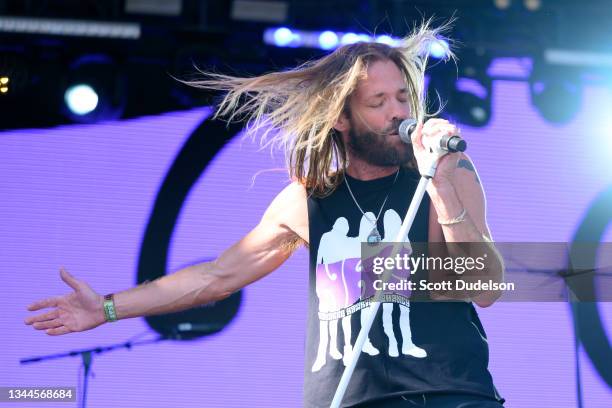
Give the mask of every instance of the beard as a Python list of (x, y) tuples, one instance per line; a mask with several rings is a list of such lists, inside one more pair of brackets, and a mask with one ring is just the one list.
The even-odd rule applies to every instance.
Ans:
[(390, 138), (396, 138), (389, 133), (396, 133), (399, 127), (399, 123), (393, 125), (386, 131), (379, 133), (368, 131), (360, 131), (356, 129), (354, 123), (350, 123), (350, 128), (348, 136), (348, 147), (352, 153), (361, 159), (372, 165), (383, 167), (388, 167), (402, 165), (406, 164), (413, 159), (413, 151), (412, 144), (401, 142), (399, 145)]

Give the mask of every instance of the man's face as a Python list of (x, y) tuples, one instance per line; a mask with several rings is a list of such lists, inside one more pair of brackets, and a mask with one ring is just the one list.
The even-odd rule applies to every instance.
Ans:
[(391, 60), (373, 62), (369, 67), (367, 78), (360, 82), (349, 103), (351, 113), (348, 119), (348, 129), (346, 142), (350, 153), (373, 165), (384, 167), (394, 166), (406, 163), (413, 157), (412, 145), (402, 142), (397, 132), (400, 123), (405, 119), (411, 117), (411, 112), (408, 92), (403, 75), (397, 66)]

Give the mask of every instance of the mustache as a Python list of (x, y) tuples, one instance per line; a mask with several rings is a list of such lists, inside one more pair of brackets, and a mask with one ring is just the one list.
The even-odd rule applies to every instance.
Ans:
[(382, 135), (387, 136), (395, 134), (399, 134), (399, 127), (403, 119), (394, 119), (391, 125), (382, 132)]

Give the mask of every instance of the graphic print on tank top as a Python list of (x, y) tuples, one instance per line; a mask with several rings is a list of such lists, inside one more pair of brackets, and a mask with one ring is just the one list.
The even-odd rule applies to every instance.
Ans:
[[(361, 180), (345, 175), (347, 183), (342, 182), (330, 193), (323, 196), (312, 194), (307, 197), (309, 230), (308, 305), (304, 374), (304, 408), (328, 408), (336, 391), (344, 368), (350, 357), (367, 311), (369, 293), (358, 286), (360, 280), (368, 281), (362, 287), (371, 289), (371, 276), (359, 274), (362, 242), (366, 242), (378, 214), (376, 225), (383, 241), (405, 241), (404, 248), (415, 251), (412, 256), (420, 256), (421, 244), (429, 242), (429, 228), (431, 201), (428, 195), (423, 196), (407, 238), (397, 239), (403, 218), (416, 191), (420, 176), (415, 170), (402, 168), (394, 186), (395, 175), (369, 180)], [(371, 328), (364, 352), (357, 362), (341, 406), (349, 407), (386, 398), (429, 392), (471, 393), (501, 400), (488, 369), (489, 353), (486, 334), (472, 302), (430, 302), (427, 293), (415, 292), (402, 293), (405, 297), (387, 297), (379, 310)], [(428, 271), (420, 267), (410, 278), (414, 283), (428, 278)], [(352, 198), (347, 186), (348, 182), (356, 198)], [(403, 271), (399, 274), (402, 279), (410, 272)]]
[[(361, 244), (366, 241), (373, 227), (373, 221), (377, 218), (373, 212), (367, 212), (361, 217), (358, 235), (353, 237), (348, 235), (350, 228), (349, 221), (344, 217), (338, 217), (330, 230), (322, 234), (316, 258), (316, 292), (319, 302), (319, 343), (315, 360), (310, 368), (313, 373), (319, 371), (326, 364), (328, 355), (335, 360), (342, 360), (346, 367), (354, 348), (351, 342), (351, 315), (359, 312), (362, 327), (371, 309), (370, 298), (362, 299), (363, 280), (361, 272)], [(367, 338), (362, 351), (371, 356), (378, 356), (381, 352), (395, 358), (427, 358), (427, 351), (413, 343), (410, 322), (410, 303), (407, 299), (401, 303), (387, 302), (382, 303), (382, 322), (384, 332), (388, 339), (388, 349), (380, 350)], [(395, 242), (403, 221), (395, 210), (387, 209), (383, 217), (383, 242)], [(399, 329), (402, 341), (401, 349), (398, 348), (398, 331), (394, 326), (392, 316), (395, 303), (400, 308)], [(341, 325), (343, 350), (337, 349), (339, 325)], [(408, 244), (403, 246), (411, 253), (410, 242), (407, 235), (402, 241)], [(410, 271), (406, 270), (404, 278), (410, 278)]]

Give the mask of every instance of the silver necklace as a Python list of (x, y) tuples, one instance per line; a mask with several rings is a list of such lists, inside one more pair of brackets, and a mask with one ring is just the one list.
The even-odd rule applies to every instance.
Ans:
[(393, 182), (379, 210), (375, 220), (373, 221), (367, 217), (365, 213), (357, 201), (350, 187), (350, 185), (346, 176), (344, 178), (349, 192), (351, 196), (357, 207), (363, 215), (369, 221), (373, 224), (373, 228), (367, 238), (367, 242), (370, 244), (375, 244), (382, 241), (382, 238), (379, 231), (377, 227), (377, 222), (388, 199), (392, 189), (398, 177), (399, 173), (399, 167), (398, 169)]

